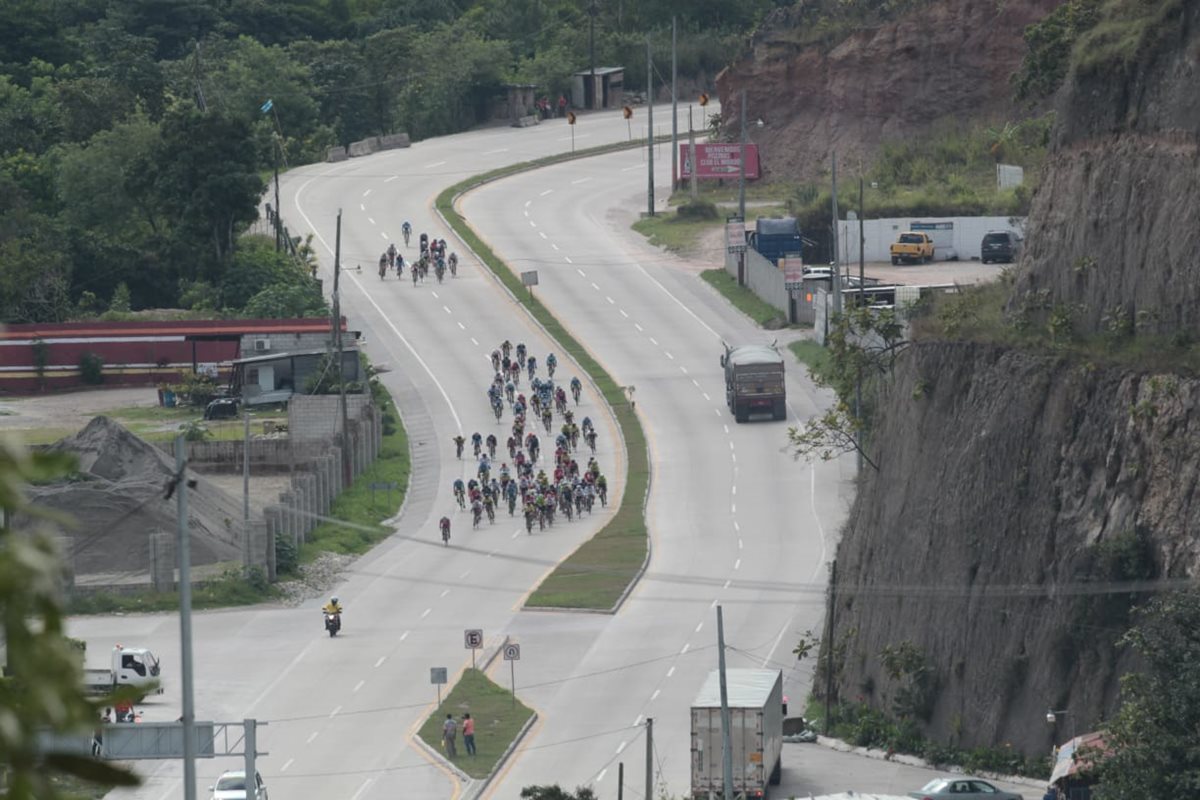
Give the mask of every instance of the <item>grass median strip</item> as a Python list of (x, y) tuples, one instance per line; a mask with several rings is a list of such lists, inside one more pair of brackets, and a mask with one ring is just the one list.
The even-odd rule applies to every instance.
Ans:
[(723, 269), (719, 268), (702, 271), (700, 277), (712, 286), (740, 311), (761, 326), (768, 327), (786, 327), (786, 318), (784, 313), (762, 300), (748, 288), (738, 286), (736, 280)]
[[(501, 758), (533, 715), (533, 711), (516, 699), (512, 693), (493, 682), (481, 671), (473, 668), (465, 670), (461, 678), (423, 725), (418, 734), (427, 744), (449, 759), (454, 765), (473, 778), (487, 778), (496, 767)], [(449, 713), (457, 724), (456, 755), (448, 753), (443, 740), (443, 727)], [(474, 756), (467, 754), (463, 734), (464, 714), (469, 714), (475, 722), (475, 738), (476, 752)]]
[(438, 195), (436, 206), (458, 236), (465, 241), (562, 348), (588, 373), (614, 411), (621, 428), (628, 460), (627, 480), (620, 504), (612, 518), (596, 535), (583, 544), (543, 581), (526, 603), (528, 607), (612, 610), (635, 578), (646, 559), (648, 543), (644, 509), (650, 475), (645, 434), (624, 390), (564, 327), (543, 303), (522, 286), (519, 276), (482, 241), (454, 207), (455, 197), (486, 183), (524, 171), (564, 161), (629, 148), (625, 143), (558, 155), (534, 161), (520, 163), (472, 177), (446, 189)]

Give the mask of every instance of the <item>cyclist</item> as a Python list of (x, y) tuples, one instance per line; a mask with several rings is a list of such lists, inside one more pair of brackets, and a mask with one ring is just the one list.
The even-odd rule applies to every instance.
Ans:
[(386, 253), (389, 267), (394, 267), (397, 253), (397, 249), (394, 243), (390, 243)]
[(581, 380), (577, 377), (572, 377), (570, 384), (570, 389), (576, 405), (579, 405), (582, 388)]
[(449, 538), (450, 540), (451, 528), (450, 519), (444, 515), (440, 521), (439, 525), (444, 545), (448, 546)]
[(529, 356), (526, 361), (526, 365), (528, 373), (530, 380), (532, 380), (535, 374), (536, 368), (536, 358), (532, 356)]
[(456, 478), (453, 483), (453, 492), (460, 509), (465, 508), (465, 488), (463, 480), (460, 478)]
[(494, 459), (498, 443), (497, 437), (493, 434), (489, 434), (486, 439), (486, 445), (489, 456)]
[(456, 276), (457, 272), (458, 258), (456, 253), (451, 252), (447, 261), (452, 276)]
[(454, 442), (456, 449), (456, 458), (461, 459), (465, 442), (465, 438), (460, 433), (453, 437), (452, 441)]
[(557, 360), (555, 355), (552, 353), (546, 357), (546, 365), (549, 377), (552, 379), (557, 365)]
[(402, 233), (406, 247), (409, 245), (412, 229), (410, 224), (406, 219), (402, 225)]
[(513, 347), (511, 342), (507, 338), (501, 345), (501, 349), (504, 357), (509, 357), (511, 353)]
[(471, 439), (474, 455), (477, 459), (479, 457), (483, 444), (483, 436), (478, 432), (472, 433)]
[(521, 367), (525, 366), (526, 356), (526, 347), (524, 343), (517, 343), (516, 350), (517, 360)]

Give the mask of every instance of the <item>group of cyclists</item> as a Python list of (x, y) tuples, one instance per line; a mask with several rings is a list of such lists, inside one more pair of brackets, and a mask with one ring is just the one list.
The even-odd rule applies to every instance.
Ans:
[[(495, 434), (473, 433), (469, 440), (477, 463), (476, 476), (465, 481), (461, 478), (454, 479), (453, 492), (460, 510), (471, 509), (473, 527), (479, 527), (484, 516), (493, 524), (498, 509), (506, 504), (509, 515), (514, 517), (520, 507), (528, 534), (536, 523), (541, 531), (553, 523), (558, 513), (570, 520), (592, 510), (596, 501), (607, 505), (607, 482), (595, 457), (597, 435), (593, 422), (586, 415), (576, 424), (574, 410), (568, 406), (566, 390), (552, 381), (558, 362), (552, 353), (545, 360), (548, 378), (537, 378), (537, 362), (520, 342), (515, 347), (507, 339), (491, 355), (495, 375), (487, 393), (498, 424), (507, 405), (513, 416), (511, 431), (505, 442), (508, 458), (495, 468), (500, 441)], [(553, 466), (542, 459), (541, 442), (535, 429), (526, 431), (528, 413), (544, 425), (547, 437), (552, 433), (556, 410), (562, 421), (554, 440)], [(580, 402), (582, 383), (576, 376), (568, 384), (576, 406)], [(448, 515), (439, 520), (443, 542), (448, 545), (451, 525)], [(460, 434), (453, 437), (457, 458), (461, 459), (467, 439)], [(522, 372), (526, 372), (531, 390), (529, 399), (519, 390)], [(584, 468), (579, 465), (581, 439), (591, 451)]]
[[(443, 280), (448, 267), (452, 277), (457, 275), (458, 256), (453, 251), (446, 255), (446, 239), (431, 239), (424, 231), (419, 238), (419, 246), (420, 254), (417, 260), (410, 265), (410, 272), (414, 287), (420, 282), (424, 281), (431, 268), (440, 284)], [(398, 252), (395, 243), (391, 243), (387, 249), (380, 255), (378, 268), (380, 280), (385, 279), (390, 268), (395, 270), (397, 278), (402, 279), (406, 263), (402, 254)], [(402, 227), (402, 231), (405, 247), (409, 246), (412, 233), (411, 223), (404, 221)]]

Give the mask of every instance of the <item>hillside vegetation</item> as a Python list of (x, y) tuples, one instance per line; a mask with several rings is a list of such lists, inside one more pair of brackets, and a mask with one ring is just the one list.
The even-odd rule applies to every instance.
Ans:
[[(277, 164), (282, 169), (323, 158), (328, 146), (403, 130), (416, 139), (458, 131), (484, 121), (506, 82), (534, 83), (551, 98), (568, 88), (571, 73), (589, 65), (589, 5), (570, 0), (33, 0), (0, 3), (0, 242), (0, 321), (49, 321), (157, 307), (190, 308), (202, 313), (243, 313), (250, 301), (244, 280), (229, 286), (239, 258), (239, 236), (255, 220), (265, 178)], [(668, 53), (671, 17), (679, 17), (679, 75), (702, 80), (722, 68), (726, 55), (778, 0), (736, 3), (651, 1), (595, 5), (595, 56), (598, 65), (624, 65), (630, 88), (646, 85), (645, 38), (649, 33), (658, 54)], [(288, 315), (310, 312), (320, 303), (315, 284), (300, 279), (290, 291), (275, 283), (256, 287), (273, 291), (251, 308), (256, 313)], [(659, 54), (659, 77), (670, 72)], [(285, 270), (286, 259), (264, 270)]]

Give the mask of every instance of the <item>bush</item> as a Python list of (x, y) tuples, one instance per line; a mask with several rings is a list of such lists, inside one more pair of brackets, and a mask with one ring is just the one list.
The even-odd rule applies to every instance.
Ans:
[(296, 573), (299, 563), (299, 554), (298, 549), (290, 536), (278, 532), (275, 537), (275, 554), (277, 575), (288, 575)]
[(683, 204), (678, 207), (676, 212), (679, 219), (692, 221), (703, 220), (714, 220), (720, 218), (720, 213), (715, 203), (703, 200), (696, 200)]
[(92, 385), (98, 385), (102, 383), (104, 379), (103, 370), (104, 361), (98, 354), (87, 351), (80, 355), (79, 364), (79, 369), (82, 380), (87, 384)]

